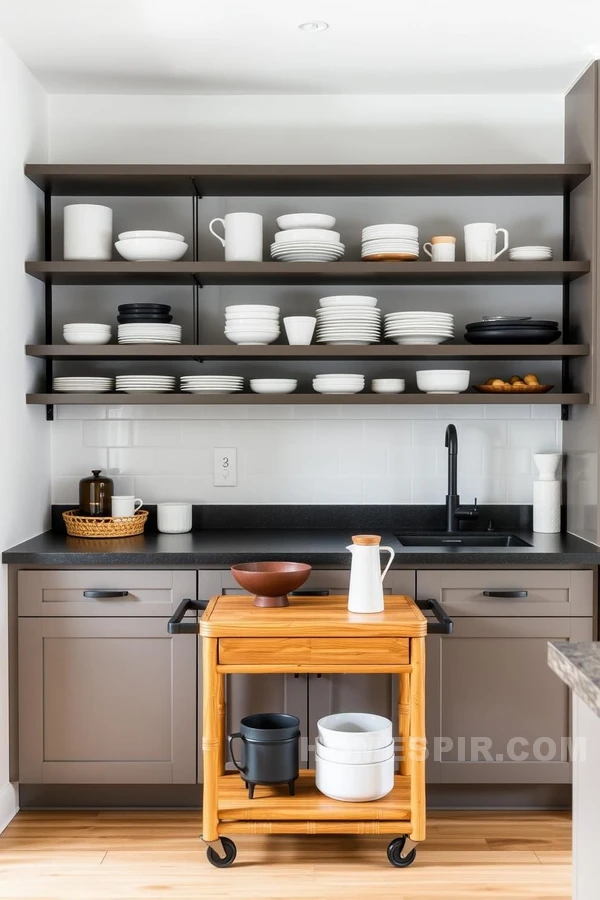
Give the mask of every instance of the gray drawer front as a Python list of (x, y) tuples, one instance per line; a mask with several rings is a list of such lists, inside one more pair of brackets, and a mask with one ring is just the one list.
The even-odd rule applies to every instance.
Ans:
[[(192, 571), (149, 570), (145, 571), (111, 569), (86, 571), (56, 570), (19, 571), (18, 579), (18, 616), (51, 617), (146, 617), (151, 616), (170, 617), (184, 597), (196, 598), (196, 573)], [(127, 595), (102, 598), (86, 598), (83, 592), (96, 590), (111, 591), (128, 591)]]
[[(500, 570), (423, 570), (417, 572), (417, 596), (421, 599), (433, 598), (440, 601), (450, 616), (488, 617), (501, 616), (547, 617), (594, 616), (594, 579), (592, 570), (521, 570), (508, 567)], [(514, 590), (527, 591), (527, 597), (517, 598), (497, 596), (486, 596), (485, 591), (507, 593)]]

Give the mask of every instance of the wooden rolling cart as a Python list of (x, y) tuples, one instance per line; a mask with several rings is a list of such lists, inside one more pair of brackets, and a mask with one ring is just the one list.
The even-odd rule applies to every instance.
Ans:
[[(289, 607), (281, 609), (256, 608), (250, 596), (216, 596), (210, 601), (198, 626), (202, 637), (203, 675), (203, 742), (204, 776), (203, 835), (209, 861), (217, 867), (228, 867), (236, 857), (236, 846), (227, 834), (287, 834), (291, 833), (396, 834), (387, 851), (391, 863), (402, 868), (415, 859), (416, 845), (425, 838), (425, 638), (429, 622), (421, 610), (431, 608), (437, 619), (435, 630), (451, 631), (451, 624), (435, 600), (417, 603), (407, 596), (387, 596), (385, 612), (366, 616), (347, 612), (347, 596), (295, 597)], [(293, 799), (284, 786), (261, 786), (251, 801), (239, 773), (225, 773), (226, 735), (225, 678), (226, 674), (311, 673), (390, 673), (399, 676), (398, 715), (401, 761), (392, 792), (381, 800), (362, 804), (331, 800), (317, 790), (312, 770), (301, 770)], [(185, 611), (175, 618), (180, 623)]]

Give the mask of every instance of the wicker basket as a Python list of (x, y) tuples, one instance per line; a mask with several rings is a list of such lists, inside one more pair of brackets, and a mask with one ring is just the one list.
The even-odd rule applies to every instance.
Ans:
[(552, 385), (535, 384), (531, 385), (512, 385), (506, 384), (497, 386), (484, 384), (474, 386), (475, 390), (482, 393), (532, 394), (539, 393), (546, 393), (552, 390), (554, 386)]
[(142, 534), (149, 514), (148, 510), (139, 510), (133, 517), (88, 517), (79, 515), (77, 510), (70, 510), (63, 513), (63, 518), (66, 525), (67, 534), (71, 536), (90, 538), (104, 538), (127, 537)]

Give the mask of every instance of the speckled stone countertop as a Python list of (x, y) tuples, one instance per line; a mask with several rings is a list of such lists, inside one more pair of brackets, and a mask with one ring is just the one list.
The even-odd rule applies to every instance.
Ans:
[(548, 664), (561, 680), (569, 686), (596, 714), (600, 717), (600, 642), (586, 642), (572, 643), (565, 641), (550, 641), (548, 647)]

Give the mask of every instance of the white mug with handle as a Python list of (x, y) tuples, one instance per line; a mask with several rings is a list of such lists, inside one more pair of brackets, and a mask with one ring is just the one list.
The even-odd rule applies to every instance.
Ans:
[[(472, 223), (464, 226), (465, 246), (465, 253), (466, 261), (476, 262), (485, 261), (494, 261), (509, 248), (509, 235), (506, 229), (497, 227), (495, 223)], [(501, 250), (496, 251), (498, 233), (504, 233), (504, 245)]]
[(143, 502), (140, 498), (136, 498), (132, 495), (113, 495), (111, 501), (111, 507), (112, 517), (132, 517), (142, 507)]
[[(261, 262), (263, 258), (263, 216), (256, 213), (239, 212), (235, 213), (229, 213), (223, 218), (215, 218), (209, 224), (209, 231), (220, 241), (224, 248), (226, 261), (252, 261)], [(224, 237), (217, 233), (213, 227), (217, 222), (223, 225)]]

